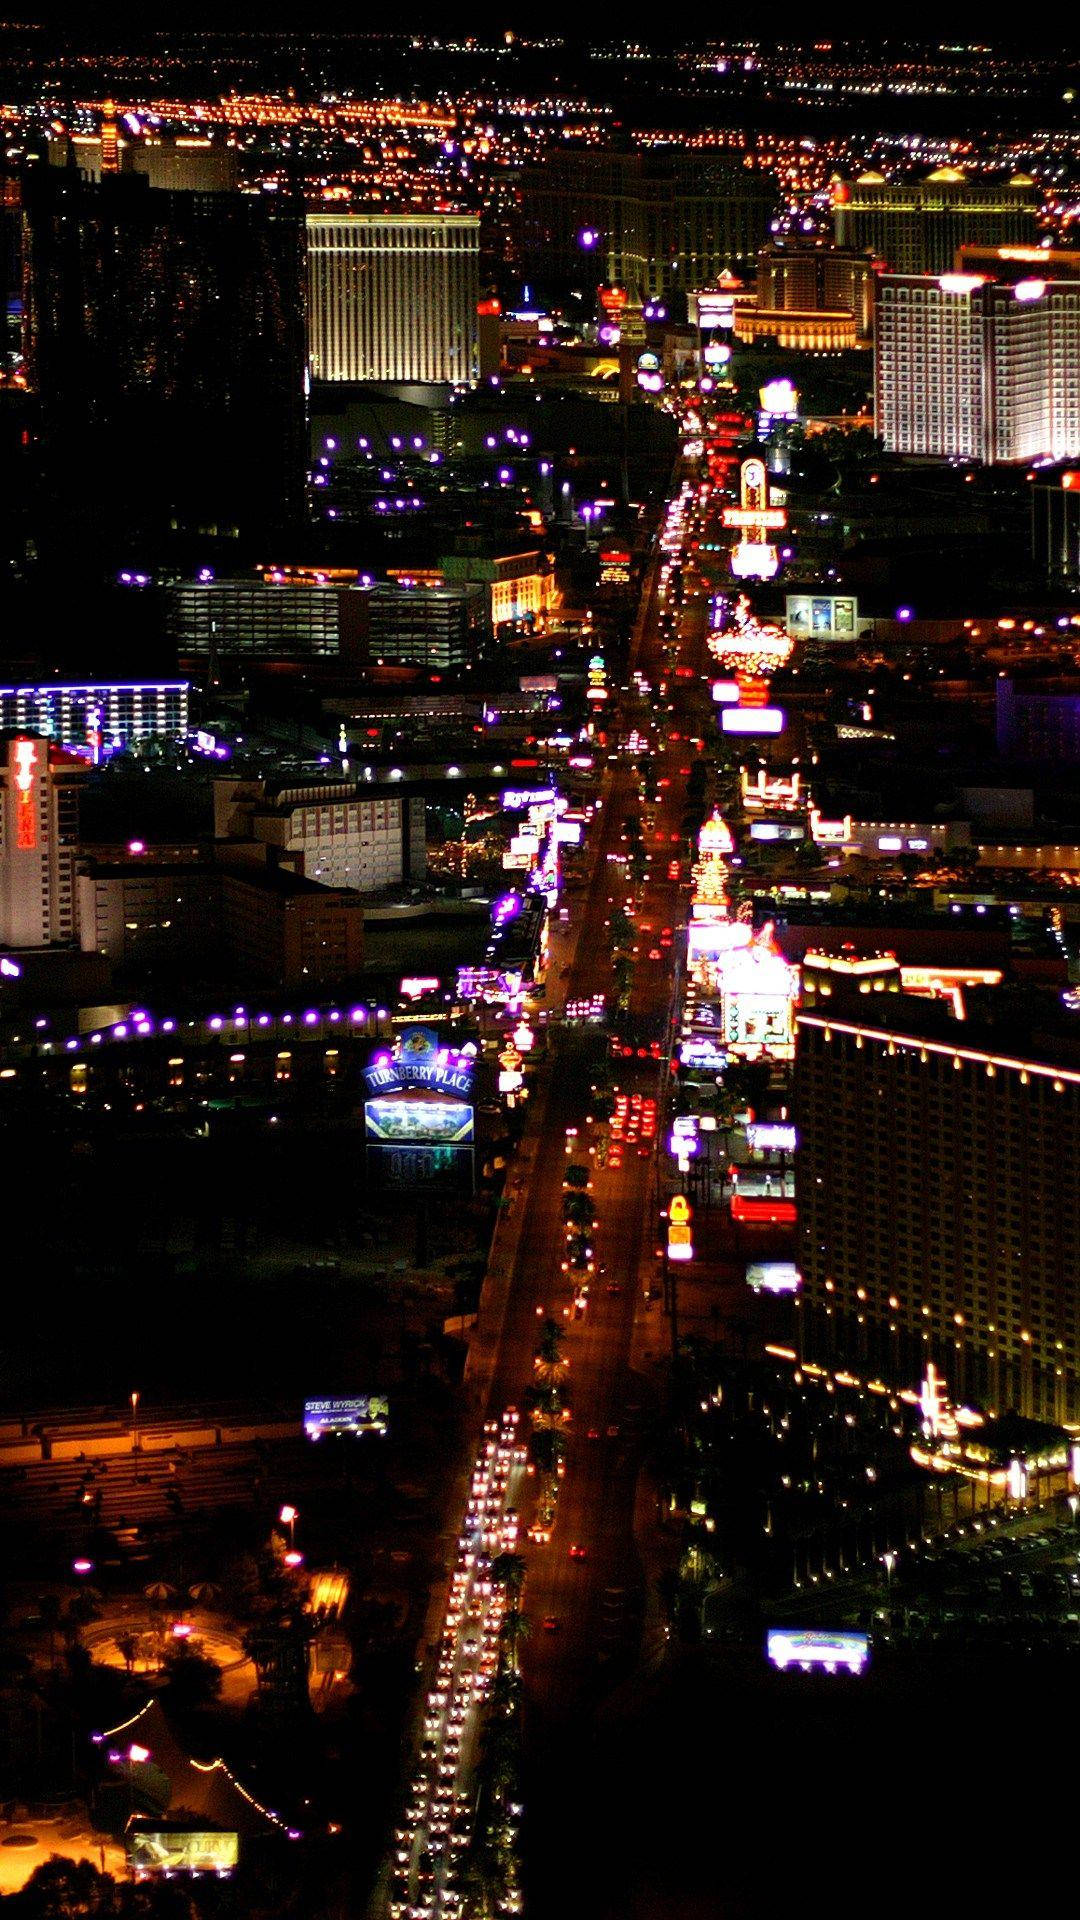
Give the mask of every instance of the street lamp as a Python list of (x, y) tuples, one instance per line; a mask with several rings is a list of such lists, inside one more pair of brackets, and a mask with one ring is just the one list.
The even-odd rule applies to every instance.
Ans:
[(132, 1413), (131, 1429), (132, 1435), (132, 1449), (133, 1453), (137, 1452), (139, 1447), (138, 1412), (139, 1396), (138, 1390), (132, 1390), (130, 1397)]
[(1075, 1527), (1078, 1511), (1080, 1511), (1080, 1495), (1075, 1492), (1071, 1492), (1067, 1497), (1067, 1502), (1073, 1522)]
[(288, 1525), (290, 1548), (295, 1547), (295, 1524), (298, 1517), (298, 1511), (292, 1504), (284, 1504), (280, 1510), (279, 1519), (281, 1524)]
[(891, 1589), (892, 1575), (897, 1559), (897, 1554), (892, 1550), (886, 1550), (882, 1557), (886, 1575), (886, 1587), (887, 1597), (891, 1596)]

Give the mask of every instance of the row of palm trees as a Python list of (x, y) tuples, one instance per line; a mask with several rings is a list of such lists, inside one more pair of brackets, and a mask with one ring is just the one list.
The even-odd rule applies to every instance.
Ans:
[(548, 1530), (553, 1522), (561, 1475), (564, 1470), (567, 1426), (569, 1421), (568, 1361), (562, 1351), (565, 1334), (564, 1325), (549, 1317), (543, 1322), (539, 1343), (534, 1354), (534, 1378), (525, 1396), (531, 1424), (530, 1447), (531, 1462), (539, 1478), (534, 1523)]
[(463, 1876), (466, 1920), (502, 1920), (522, 1911), (520, 1846), (521, 1790), (521, 1689), (519, 1650), (529, 1631), (529, 1624), (520, 1607), (525, 1575), (525, 1560), (515, 1551), (503, 1551), (491, 1563), (491, 1578), (504, 1595), (504, 1610), (500, 1628), (498, 1665), (484, 1715), (478, 1771), (478, 1814), (473, 1842)]

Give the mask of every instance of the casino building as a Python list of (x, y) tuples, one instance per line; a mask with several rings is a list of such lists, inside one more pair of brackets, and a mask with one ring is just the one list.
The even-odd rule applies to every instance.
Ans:
[(794, 1106), (799, 1142), (796, 1166), (800, 1267), (805, 1281), (798, 1311), (801, 1357), (898, 1386), (914, 1386), (932, 1359), (956, 1400), (1060, 1423), (1080, 1420), (1080, 1043), (1063, 1034), (959, 1023), (940, 1004), (903, 994), (874, 994), (872, 1007), (856, 993), (798, 1011)]

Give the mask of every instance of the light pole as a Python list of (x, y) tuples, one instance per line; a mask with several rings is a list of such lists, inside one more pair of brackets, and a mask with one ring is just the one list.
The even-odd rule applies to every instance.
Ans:
[(299, 1511), (291, 1504), (284, 1504), (280, 1510), (279, 1519), (281, 1523), (288, 1526), (290, 1551), (295, 1548), (295, 1526)]
[(137, 1454), (139, 1447), (138, 1409), (140, 1395), (138, 1390), (133, 1390), (130, 1395), (130, 1400), (132, 1412), (131, 1426), (132, 1440), (132, 1452)]
[(891, 1602), (891, 1590), (892, 1576), (897, 1558), (896, 1552), (890, 1549), (885, 1551), (882, 1557), (886, 1575), (886, 1595), (887, 1603)]

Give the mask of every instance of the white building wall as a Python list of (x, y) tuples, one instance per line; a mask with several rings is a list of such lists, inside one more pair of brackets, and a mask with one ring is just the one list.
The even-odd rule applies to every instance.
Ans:
[(303, 875), (327, 885), (369, 892), (400, 883), (404, 880), (402, 802), (396, 799), (354, 800), (344, 799), (293, 808), (286, 843), (288, 850), (301, 856)]

